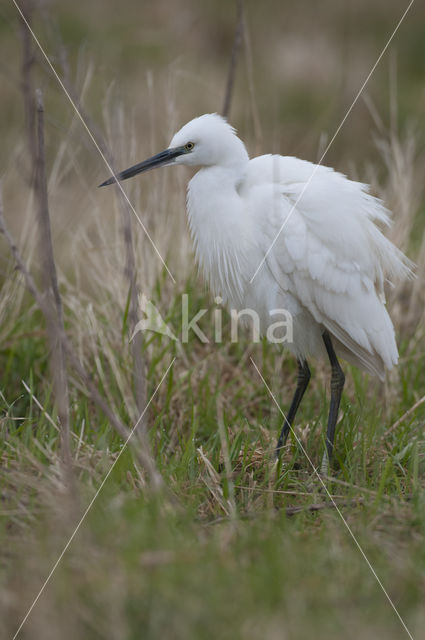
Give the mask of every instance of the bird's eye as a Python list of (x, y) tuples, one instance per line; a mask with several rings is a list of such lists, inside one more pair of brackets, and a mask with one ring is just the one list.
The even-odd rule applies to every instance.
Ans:
[(185, 144), (185, 150), (187, 151), (191, 151), (194, 147), (195, 146), (193, 142), (189, 142)]

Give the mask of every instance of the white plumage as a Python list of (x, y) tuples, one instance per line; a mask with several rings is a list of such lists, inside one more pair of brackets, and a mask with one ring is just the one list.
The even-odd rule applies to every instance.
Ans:
[[(200, 267), (214, 294), (222, 296), (232, 308), (253, 308), (260, 314), (263, 333), (274, 320), (269, 314), (270, 309), (285, 308), (292, 313), (294, 321), (294, 342), (288, 346), (297, 358), (326, 357), (326, 352), (321, 335), (326, 328), (333, 337), (336, 352), (350, 362), (382, 379), (386, 368), (391, 369), (398, 357), (393, 327), (385, 306), (384, 280), (407, 277), (411, 273), (409, 261), (380, 231), (375, 223), (390, 224), (388, 214), (381, 201), (369, 194), (367, 185), (352, 181), (329, 168), (291, 157), (265, 155), (250, 160), (244, 146), (224, 119), (215, 114), (207, 114), (189, 122), (172, 139), (170, 147), (177, 147), (191, 141), (195, 146), (190, 155), (178, 157), (174, 163), (199, 164), (204, 166), (190, 181), (188, 189), (188, 205), (189, 223)], [(251, 283), (251, 279), (281, 228), (283, 228), (262, 266)]]
[[(411, 263), (383, 234), (377, 225), (389, 225), (389, 215), (381, 201), (369, 194), (367, 185), (352, 181), (331, 169), (292, 157), (266, 155), (250, 160), (244, 144), (225, 120), (216, 114), (206, 114), (188, 122), (173, 138), (167, 150), (119, 174), (117, 178), (122, 180), (160, 165), (183, 164), (201, 167), (188, 185), (187, 205), (190, 229), (200, 269), (215, 295), (220, 295), (232, 310), (253, 309), (259, 316), (263, 334), (276, 319), (270, 314), (273, 309), (287, 309), (293, 317), (293, 342), (287, 345), (298, 360), (299, 374), (297, 389), (277, 446), (283, 446), (310, 377), (307, 361), (309, 357), (328, 357), (332, 367), (331, 401), (327, 437), (327, 452), (330, 459), (344, 377), (336, 355), (383, 379), (385, 372), (397, 363), (398, 355), (393, 326), (385, 306), (384, 281), (412, 276)], [(326, 459), (322, 470), (328, 469)], [(103, 184), (113, 183), (113, 177)]]

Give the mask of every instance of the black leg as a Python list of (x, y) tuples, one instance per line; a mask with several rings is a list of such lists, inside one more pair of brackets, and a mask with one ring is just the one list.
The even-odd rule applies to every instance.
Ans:
[(328, 469), (328, 465), (332, 456), (336, 424), (338, 416), (339, 407), (345, 380), (344, 374), (340, 366), (333, 347), (330, 335), (326, 329), (322, 335), (332, 369), (331, 382), (331, 393), (330, 404), (327, 428), (326, 447), (326, 452), (323, 458), (321, 471), (323, 475), (327, 475)]
[(285, 445), (287, 438), (289, 432), (305, 391), (308, 385), (311, 375), (308, 365), (306, 360), (298, 360), (298, 369), (297, 386), (287, 415), (280, 435), (276, 449), (276, 455), (279, 456), (281, 448)]

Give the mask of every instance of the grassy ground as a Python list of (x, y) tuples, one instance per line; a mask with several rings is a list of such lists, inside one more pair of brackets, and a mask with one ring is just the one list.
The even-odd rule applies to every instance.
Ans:
[[(285, 454), (282, 470), (273, 469), (272, 448), (282, 421), (268, 393), (247, 359), (251, 355), (285, 409), (289, 401), (295, 375), (294, 364), (268, 346), (251, 346), (248, 342), (219, 348), (201, 345), (193, 340), (186, 346), (186, 363), (180, 353), (152, 405), (149, 420), (156, 464), (166, 481), (167, 493), (154, 496), (147, 487), (145, 475), (125, 450), (22, 631), (22, 637), (149, 638), (259, 638), (351, 637), (400, 638), (405, 632), (348, 531), (349, 526), (415, 638), (422, 637), (425, 557), (424, 552), (424, 456), (423, 409), (403, 420), (394, 432), (387, 429), (417, 400), (423, 374), (421, 360), (404, 347), (398, 375), (385, 389), (351, 370), (337, 435), (333, 480), (327, 485), (341, 513), (332, 508), (286, 516), (287, 508), (329, 503), (300, 447), (293, 441)], [(58, 456), (58, 434), (48, 415), (55, 420), (47, 378), (45, 344), (37, 313), (27, 307), (25, 321), (12, 332), (0, 358), (8, 382), (7, 401), (3, 390), (2, 517), (2, 599), (4, 638), (11, 636), (123, 444), (76, 386), (72, 388), (73, 455), (79, 495), (78, 506), (66, 496)], [(314, 379), (297, 421), (296, 431), (313, 462), (318, 464), (323, 448), (323, 425), (326, 417), (325, 372), (316, 367)], [(153, 392), (176, 348), (167, 338), (154, 337), (149, 372), (149, 393)], [(106, 376), (94, 373), (109, 399), (130, 423), (116, 380), (103, 361), (96, 365)], [(119, 331), (108, 336), (112, 350), (119, 349)], [(38, 410), (36, 397), (47, 413)], [(178, 315), (170, 320), (178, 327)]]
[[(69, 372), (74, 491), (69, 494), (60, 455), (60, 441), (44, 321), (3, 244), (0, 304), (0, 406), (1, 410), (0, 595), (1, 638), (12, 638), (98, 488), (103, 487), (19, 634), (19, 638), (209, 639), (402, 638), (408, 635), (379, 584), (378, 577), (415, 640), (424, 637), (425, 550), (425, 403), (411, 410), (424, 394), (423, 356), (425, 352), (424, 301), (425, 260), (422, 131), (413, 121), (420, 121), (417, 18), (400, 40), (400, 79), (395, 102), (387, 98), (389, 64), (370, 89), (374, 102), (343, 133), (329, 161), (374, 184), (374, 188), (396, 212), (391, 238), (418, 263), (416, 282), (389, 292), (389, 305), (400, 343), (400, 364), (383, 385), (345, 365), (347, 382), (338, 426), (332, 476), (327, 485), (338, 511), (320, 485), (300, 445), (292, 438), (277, 469), (272, 454), (283, 419), (251, 361), (258, 367), (283, 410), (287, 411), (297, 374), (292, 359), (269, 344), (252, 345), (247, 334), (236, 344), (202, 344), (192, 334), (186, 346), (155, 334), (146, 335), (143, 352), (149, 399), (173, 361), (149, 408), (147, 420), (154, 461), (165, 482), (165, 489), (155, 493), (131, 446), (126, 448), (71, 366)], [(221, 100), (210, 87), (223, 86), (223, 71), (232, 37), (233, 16), (205, 2), (199, 15), (194, 2), (175, 25), (163, 1), (145, 11), (139, 35), (136, 4), (129, 2), (113, 26), (80, 3), (73, 14), (53, 3), (46, 13), (59, 21), (86, 108), (101, 104), (93, 117), (112, 147), (117, 164), (124, 167), (163, 147), (175, 125), (199, 112), (216, 109)], [(124, 243), (119, 199), (92, 187), (106, 177), (76, 119), (63, 106), (61, 94), (39, 69), (46, 97), (49, 197), (66, 332), (79, 358), (114, 411), (130, 429), (139, 414), (134, 395)], [(360, 82), (399, 12), (398, 3), (352, 5), (351, 20), (328, 4), (306, 27), (304, 7), (286, 13), (284, 42), (279, 41), (278, 7), (261, 12), (248, 2), (252, 51), (258, 54), (250, 71), (243, 58), (233, 110), (252, 151), (280, 150), (316, 159), (322, 129), (329, 139)], [(133, 225), (138, 277), (142, 287), (178, 336), (181, 328), (181, 293), (189, 292), (192, 309), (211, 309), (200, 326), (213, 337), (213, 303), (197, 278), (185, 222), (184, 192), (187, 173), (155, 173), (149, 182), (129, 184), (129, 194), (176, 277), (176, 287), (163, 271), (139, 226)], [(26, 148), (18, 99), (11, 12), (3, 25), (15, 85), (4, 88), (4, 190), (5, 215), (29, 267), (38, 279), (39, 263), (33, 230), (34, 200), (27, 183)], [(329, 370), (313, 362), (313, 378), (294, 428), (314, 466), (321, 460), (328, 403)], [(329, 80), (326, 99), (312, 60), (300, 57), (300, 44), (314, 37), (318, 18), (324, 30), (323, 77)], [(139, 110), (130, 109), (141, 72), (129, 46), (140, 34), (138, 55), (153, 75), (144, 81)], [(100, 45), (108, 38), (104, 62), (91, 67), (80, 47), (85, 37), (100, 57)], [(102, 87), (108, 63), (118, 75), (126, 100)], [(191, 51), (216, 52), (203, 77)], [(255, 105), (248, 86), (251, 73), (263, 135), (251, 132)], [(275, 64), (267, 74), (267, 60), (282, 49), (284, 83)], [(187, 35), (186, 60), (170, 61)], [(48, 20), (35, 22), (49, 36)], [(297, 73), (286, 58), (294, 50)], [(280, 88), (274, 103), (270, 96), (273, 87)], [(372, 572), (353, 535), (376, 573)], [(225, 336), (230, 319), (224, 314)], [(155, 98), (165, 105), (155, 109)]]

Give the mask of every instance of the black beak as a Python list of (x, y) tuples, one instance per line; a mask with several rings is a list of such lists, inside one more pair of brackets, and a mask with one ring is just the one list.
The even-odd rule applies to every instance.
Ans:
[(173, 160), (184, 153), (185, 151), (184, 147), (176, 147), (167, 149), (142, 162), (135, 165), (127, 169), (108, 179), (98, 186), (101, 187), (106, 186), (116, 182), (125, 180), (143, 172), (162, 166), (166, 166), (172, 163)]

